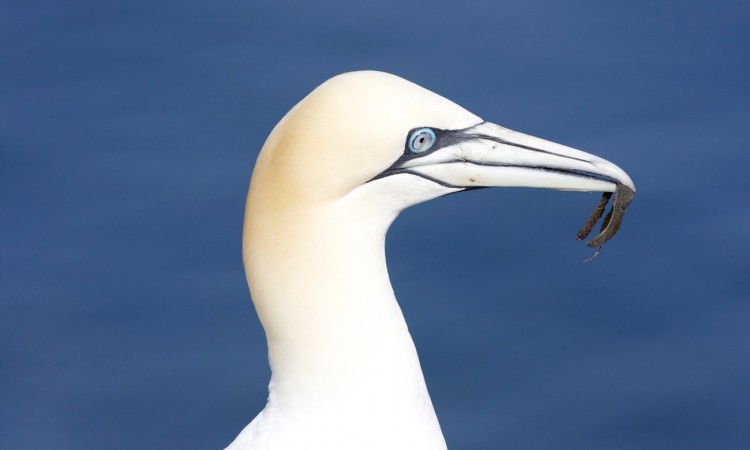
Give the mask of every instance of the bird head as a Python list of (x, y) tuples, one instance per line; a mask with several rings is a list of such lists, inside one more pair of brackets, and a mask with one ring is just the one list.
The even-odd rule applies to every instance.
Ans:
[(272, 131), (259, 157), (253, 176), (251, 191), (273, 191), (276, 204), (330, 202), (363, 190), (372, 195), (387, 196), (398, 210), (449, 193), (475, 188), (501, 186), (533, 187), (568, 190), (614, 192), (618, 182), (634, 189), (633, 182), (623, 170), (608, 161), (587, 153), (507, 129), (485, 121), (449, 100), (399, 77), (376, 71), (361, 71), (339, 75), (323, 83), (295, 106)]

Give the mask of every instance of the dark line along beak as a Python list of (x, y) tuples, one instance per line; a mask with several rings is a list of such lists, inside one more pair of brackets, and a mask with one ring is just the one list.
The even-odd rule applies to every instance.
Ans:
[(614, 192), (618, 182), (635, 191), (634, 183), (623, 170), (610, 162), (591, 154), (538, 138), (513, 131), (490, 123), (485, 122), (468, 129), (455, 131), (442, 131), (434, 150), (422, 155), (412, 155), (400, 159), (388, 172), (412, 173), (452, 187), (462, 188), (483, 187), (531, 187), (564, 190)]
[(529, 187), (579, 191), (600, 191), (606, 194), (578, 235), (578, 239), (584, 239), (591, 231), (602, 214), (612, 192), (616, 192), (613, 209), (605, 220), (600, 234), (587, 244), (593, 247), (599, 247), (616, 233), (635, 191), (634, 183), (626, 173), (613, 163), (588, 153), (538, 138), (513, 131), (491, 123), (484, 122), (470, 128), (462, 130), (437, 130), (437, 141), (431, 150), (422, 154), (410, 154), (406, 150), (404, 156), (378, 178), (398, 173), (407, 173), (422, 177), (449, 187), (468, 189), (484, 187)]

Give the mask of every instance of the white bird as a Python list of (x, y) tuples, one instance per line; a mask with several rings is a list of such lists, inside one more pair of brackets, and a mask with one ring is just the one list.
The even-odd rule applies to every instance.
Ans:
[(447, 448), (421, 370), (418, 355), (389, 280), (384, 247), (386, 232), (397, 215), (407, 207), (451, 193), (478, 187), (517, 186), (583, 191), (614, 192), (618, 182), (635, 189), (630, 177), (616, 165), (590, 154), (510, 130), (485, 121), (447, 99), (396, 76), (380, 72), (366, 71), (342, 74), (325, 82), (292, 108), (270, 133), (256, 161), (247, 199), (243, 238), (243, 259), (254, 304), (266, 334), (272, 374), (267, 405), (227, 448), (233, 450), (434, 450)]

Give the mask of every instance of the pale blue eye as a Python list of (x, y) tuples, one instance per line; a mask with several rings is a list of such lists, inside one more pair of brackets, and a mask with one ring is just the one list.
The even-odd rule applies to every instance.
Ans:
[(434, 131), (429, 128), (422, 128), (414, 131), (409, 138), (408, 143), (408, 148), (411, 153), (421, 153), (430, 149), (436, 141), (436, 136)]

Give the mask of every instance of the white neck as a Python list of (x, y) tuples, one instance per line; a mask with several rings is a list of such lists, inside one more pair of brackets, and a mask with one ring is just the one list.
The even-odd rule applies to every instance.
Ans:
[[(337, 201), (290, 208), (253, 218), (253, 202), (249, 201), (245, 237), (245, 259), (248, 277), (257, 311), (266, 331), (272, 375), (268, 404), (263, 412), (248, 428), (254, 428), (257, 441), (269, 442), (264, 448), (277, 448), (274, 439), (282, 443), (278, 447), (304, 444), (305, 448), (338, 448), (445, 449), (445, 444), (426, 387), (414, 345), (393, 292), (387, 272), (384, 245), (387, 229), (397, 214), (392, 199), (378, 201), (376, 182), (373, 188), (368, 187)], [(257, 421), (263, 422), (265, 437), (258, 430)]]

